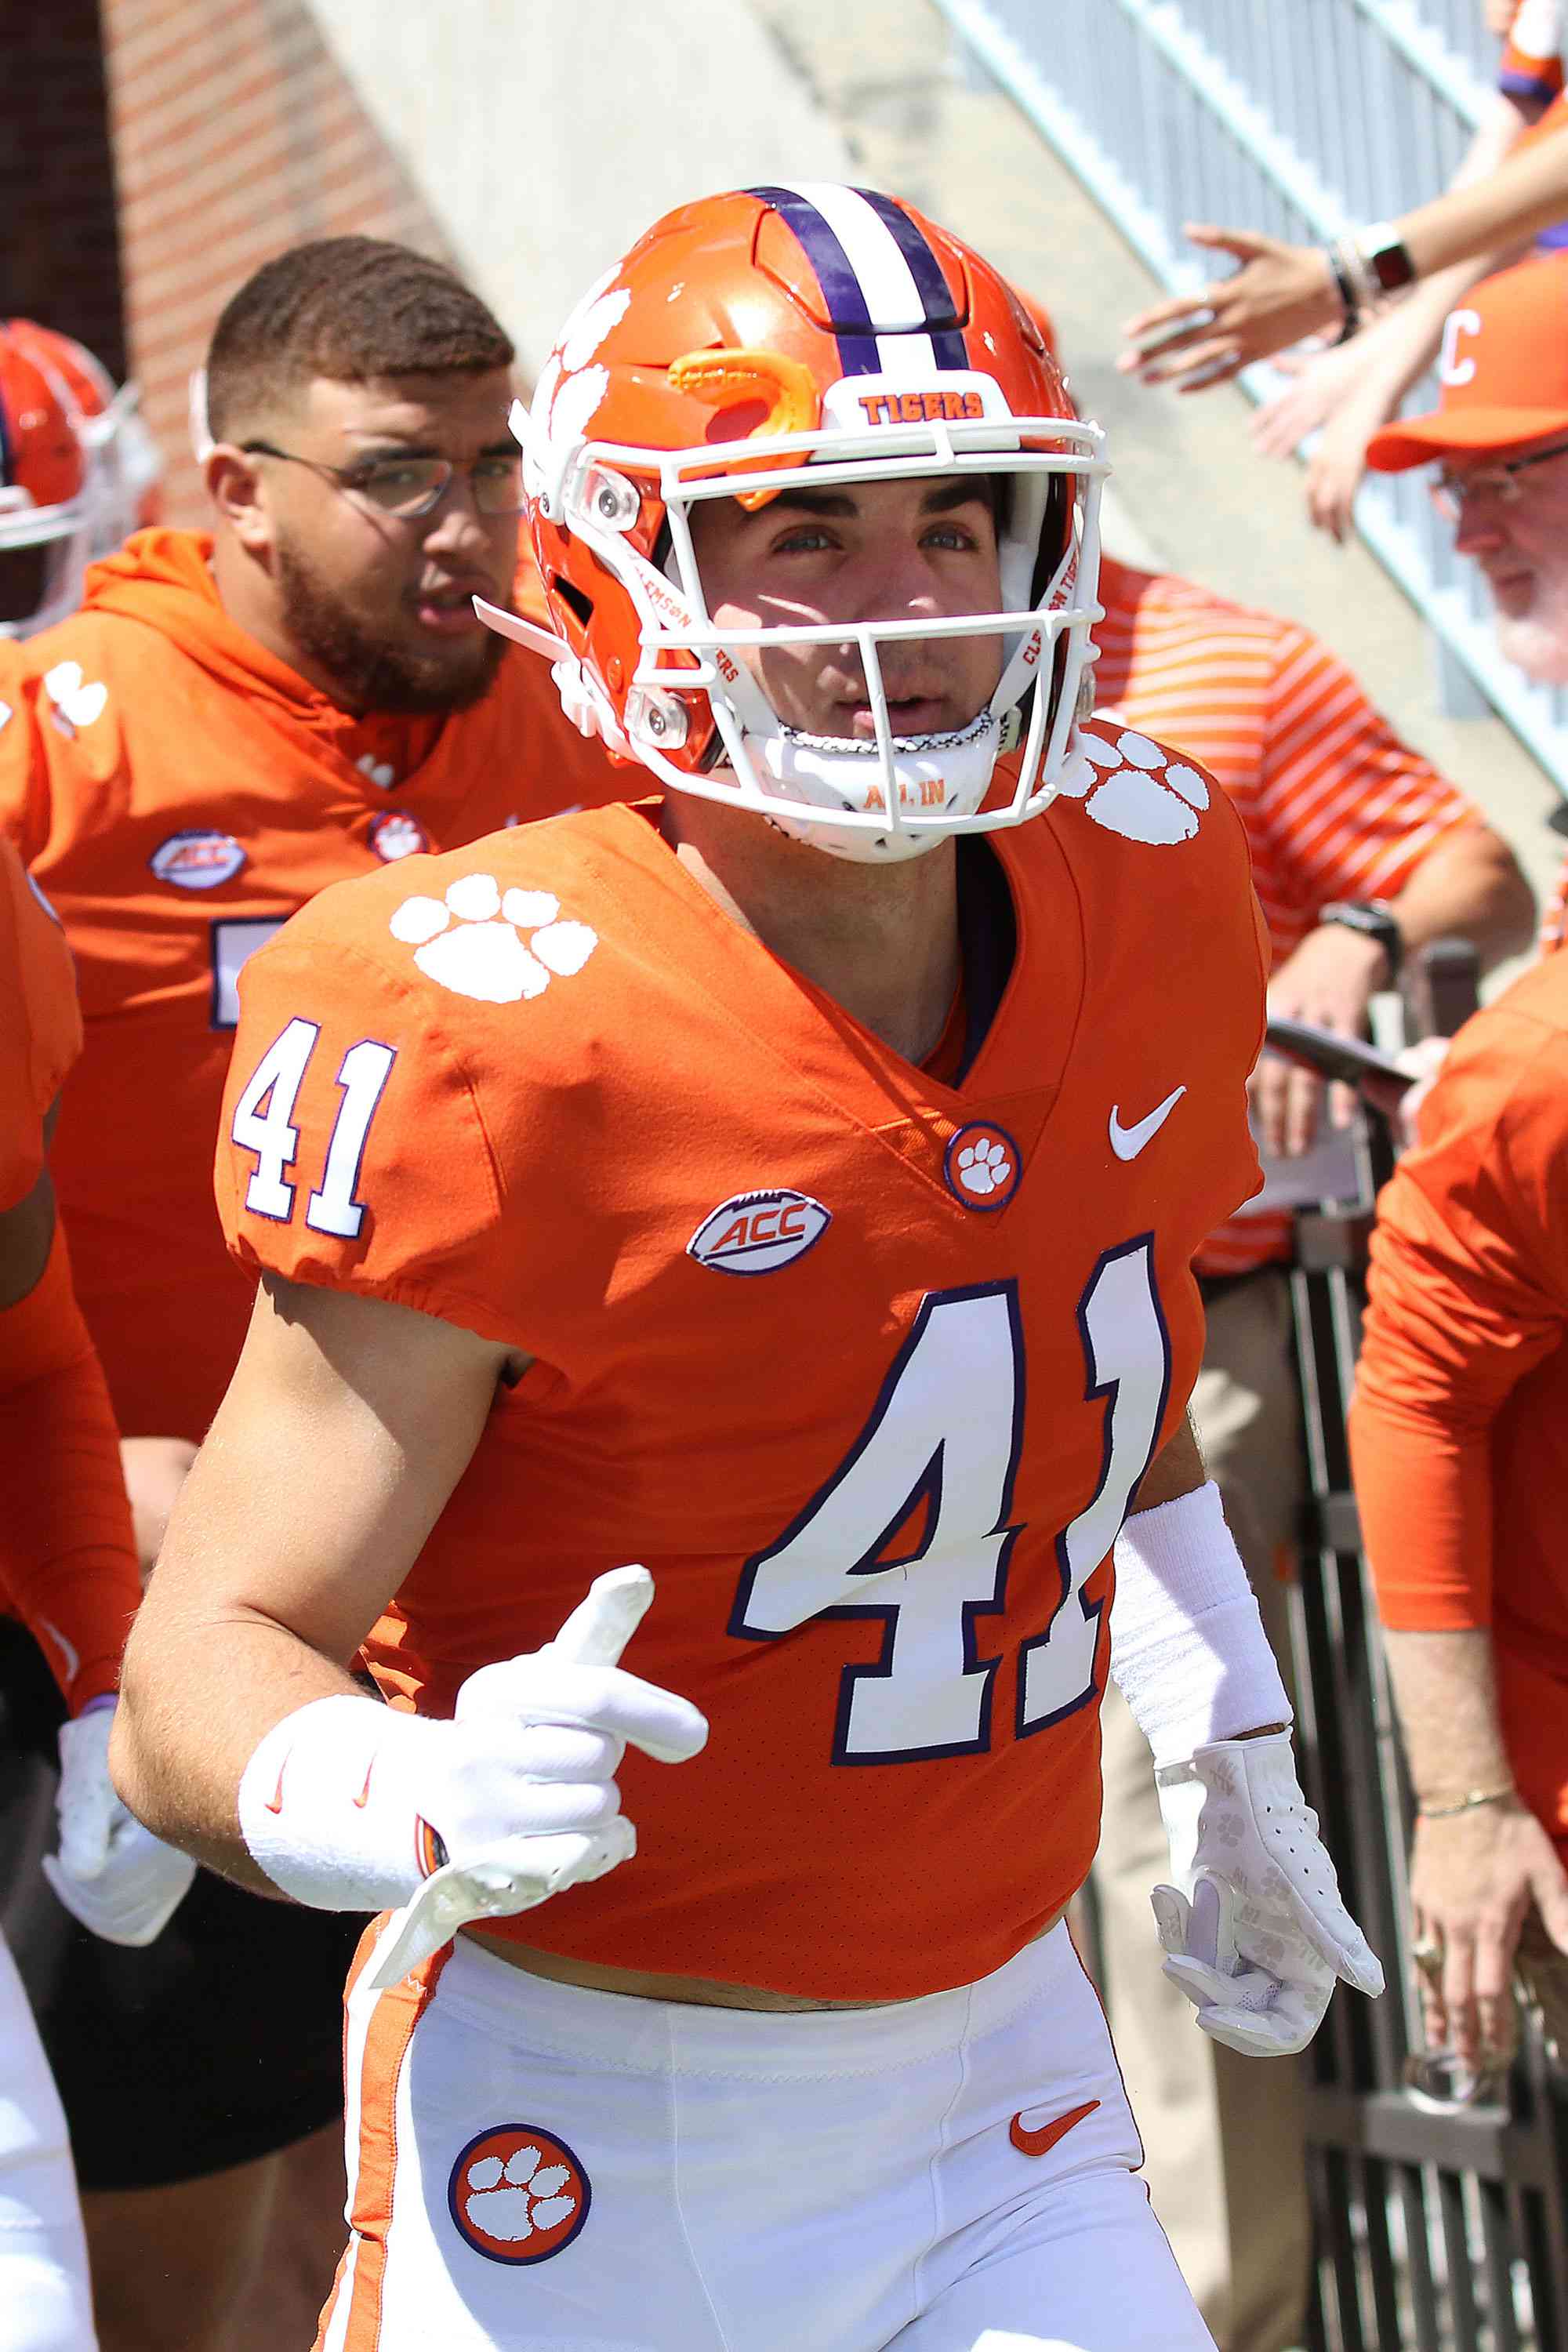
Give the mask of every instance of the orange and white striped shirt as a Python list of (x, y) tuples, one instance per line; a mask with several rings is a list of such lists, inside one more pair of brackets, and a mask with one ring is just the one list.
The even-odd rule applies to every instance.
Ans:
[[(1471, 803), (1396, 735), (1371, 705), (1350, 670), (1306, 629), (1292, 622), (1238, 605), (1190, 581), (1135, 570), (1104, 557), (1099, 588), (1107, 618), (1097, 626), (1097, 712), (1184, 750), (1219, 782), (1243, 819), (1276, 970), (1315, 926), (1321, 908), (1335, 899), (1395, 897), (1441, 836), (1480, 817)], [(1289, 1213), (1268, 1213), (1232, 1220), (1214, 1235), (1195, 1262), (1205, 1275), (1235, 1274), (1289, 1255)]]

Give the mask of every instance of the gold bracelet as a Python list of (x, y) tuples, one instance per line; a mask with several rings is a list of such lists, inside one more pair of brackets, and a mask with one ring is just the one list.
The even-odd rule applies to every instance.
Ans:
[(1418, 1801), (1417, 1818), (1428, 1820), (1439, 1820), (1457, 1816), (1468, 1811), (1486, 1805), (1518, 1799), (1518, 1790), (1512, 1782), (1491, 1790), (1474, 1790), (1468, 1791), (1455, 1802), (1441, 1806), (1433, 1806)]

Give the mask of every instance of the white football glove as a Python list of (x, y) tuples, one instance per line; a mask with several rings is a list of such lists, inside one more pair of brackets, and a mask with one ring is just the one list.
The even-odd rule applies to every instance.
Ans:
[(1151, 1896), (1165, 1958), (1164, 1972), (1194, 2002), (1198, 2025), (1216, 2041), (1245, 2054), (1286, 2054), (1304, 2049), (1323, 2018), (1336, 1978), (1375, 1998), (1384, 1989), (1384, 1970), (1341, 1899), (1335, 1873), (1299, 1785), (1289, 1732), (1204, 1746), (1185, 1762), (1165, 1765), (1155, 1773), (1176, 1885), (1157, 1886)]
[(652, 1596), (652, 1578), (639, 1566), (600, 1576), (553, 1641), (538, 1651), (479, 1669), (461, 1685), (451, 1722), (418, 1717), (366, 1697), (335, 1696), (312, 1702), (274, 1726), (248, 1761), (239, 1790), (240, 1822), (251, 1856), (283, 1892), (321, 1908), (379, 1910), (410, 1903), (421, 1924), (395, 1974), (439, 1947), (467, 1918), (521, 1912), (569, 1886), (599, 1877), (636, 1853), (636, 1832), (622, 1813), (615, 1778), (628, 1742), (662, 1762), (686, 1761), (704, 1746), (708, 1723), (689, 1702), (626, 1672), (615, 1664)]
[(110, 1783), (107, 1757), (114, 1708), (104, 1705), (62, 1725), (58, 1737), (61, 1771), (58, 1801), (59, 1851), (42, 1858), (42, 1869), (58, 1901), (79, 1922), (104, 1939), (124, 1946), (143, 1947), (156, 1940), (187, 1892), (197, 1870), (195, 1860), (154, 1837), (123, 1805)]

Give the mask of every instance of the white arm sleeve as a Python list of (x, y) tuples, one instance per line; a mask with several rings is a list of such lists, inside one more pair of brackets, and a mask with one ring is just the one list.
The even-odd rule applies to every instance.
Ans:
[(1110, 1675), (1152, 1748), (1156, 1767), (1190, 1759), (1199, 1748), (1268, 1725), (1289, 1725), (1292, 1713), (1246, 1570), (1224, 1516), (1217, 1486), (1212, 1483), (1128, 1518), (1114, 1546), (1115, 1590), (1110, 1620)]

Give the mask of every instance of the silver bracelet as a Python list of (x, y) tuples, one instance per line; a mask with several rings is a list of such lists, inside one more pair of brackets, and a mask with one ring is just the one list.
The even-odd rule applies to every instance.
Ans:
[(1518, 1799), (1517, 1787), (1511, 1782), (1497, 1789), (1468, 1790), (1454, 1803), (1439, 1806), (1430, 1806), (1422, 1801), (1417, 1804), (1417, 1819), (1440, 1820), (1453, 1817), (1479, 1807)]

